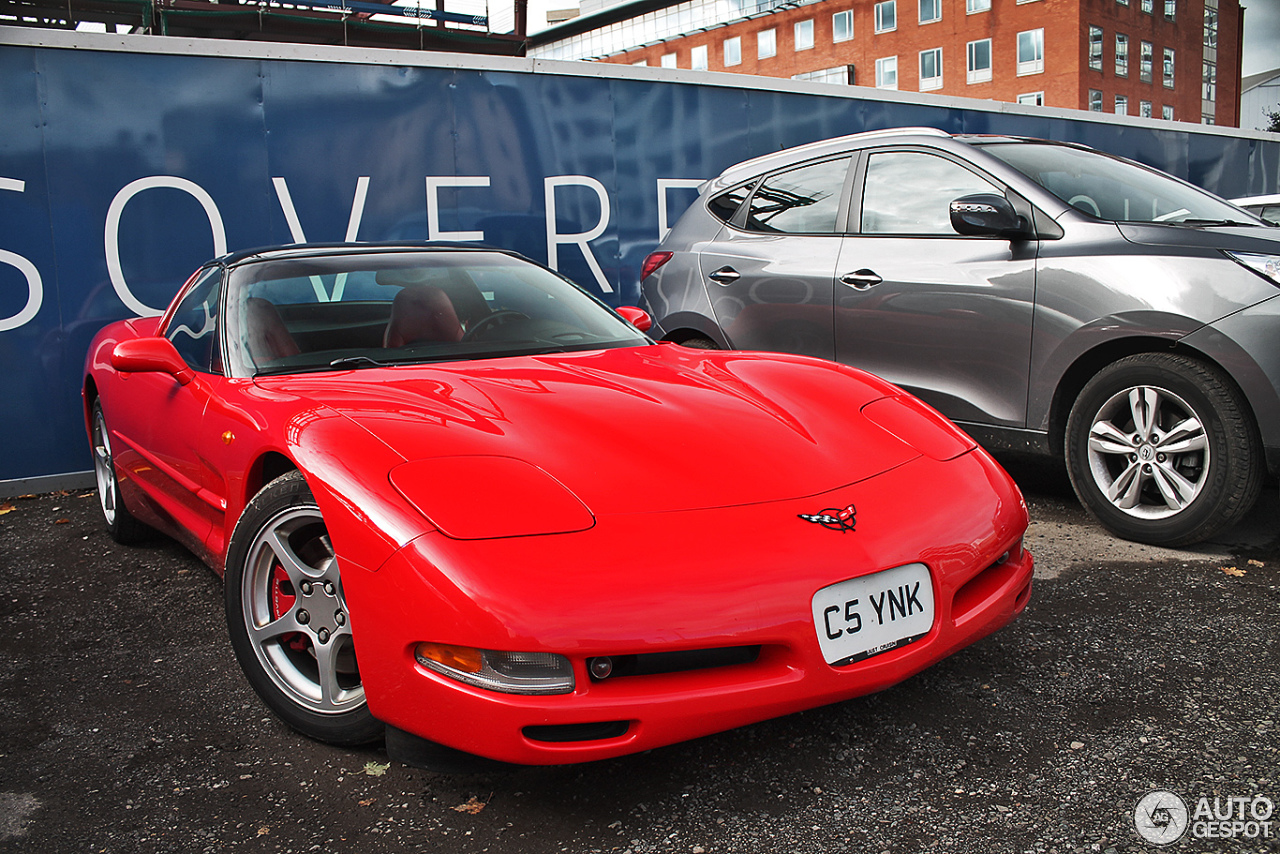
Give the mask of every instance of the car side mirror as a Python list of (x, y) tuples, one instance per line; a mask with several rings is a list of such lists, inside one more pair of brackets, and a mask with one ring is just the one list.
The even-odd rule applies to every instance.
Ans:
[(617, 313), (641, 332), (647, 332), (652, 326), (652, 319), (649, 314), (642, 309), (634, 306), (621, 306), (616, 309)]
[(167, 338), (160, 337), (145, 337), (121, 341), (113, 349), (111, 355), (112, 368), (122, 372), (158, 372), (170, 374), (181, 386), (190, 383), (194, 377), (194, 373)]
[(949, 207), (950, 221), (955, 231), (961, 235), (976, 236), (1014, 237), (1025, 236), (1028, 230), (1026, 220), (1017, 214), (1012, 205), (1004, 196), (992, 193), (980, 193), (965, 196), (952, 201)]

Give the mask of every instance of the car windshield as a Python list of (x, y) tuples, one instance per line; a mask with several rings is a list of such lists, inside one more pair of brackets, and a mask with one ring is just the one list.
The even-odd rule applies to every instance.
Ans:
[(541, 267), (500, 252), (435, 250), (371, 252), (266, 260), (233, 267), (228, 281), (225, 342), (233, 376), (254, 376), (413, 363), (465, 360), (642, 345), (650, 340), (570, 282)]
[(1120, 222), (1167, 223), (1189, 225), (1262, 225), (1254, 217), (1217, 197), (1158, 171), (1095, 152), (1057, 144), (992, 142), (978, 144), (984, 151), (1001, 159), (1073, 207), (1098, 218)]

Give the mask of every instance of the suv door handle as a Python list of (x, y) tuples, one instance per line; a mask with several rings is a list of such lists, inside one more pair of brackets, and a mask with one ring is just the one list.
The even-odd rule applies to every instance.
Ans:
[(730, 266), (725, 266), (709, 274), (707, 277), (721, 285), (727, 285), (731, 284), (740, 278), (740, 274)]
[(857, 290), (867, 290), (884, 281), (881, 277), (869, 269), (864, 268), (840, 277), (840, 282)]

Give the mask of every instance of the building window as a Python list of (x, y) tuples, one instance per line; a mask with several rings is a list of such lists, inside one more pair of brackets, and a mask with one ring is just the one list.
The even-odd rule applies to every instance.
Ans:
[(1127, 35), (1117, 34), (1115, 45), (1115, 75), (1121, 77), (1128, 77), (1128, 39)]
[(1202, 95), (1202, 99), (1208, 101), (1212, 101), (1216, 100), (1216, 63), (1208, 61), (1204, 61), (1202, 78), (1203, 84)]
[(1163, 84), (1165, 88), (1173, 89), (1175, 85), (1175, 53), (1173, 49), (1169, 48), (1165, 48), (1163, 52)]
[(1202, 116), (1202, 124), (1207, 125), (1216, 125), (1215, 117), (1211, 114), (1205, 112)]
[(855, 65), (843, 65), (836, 67), (792, 75), (791, 79), (840, 84), (855, 85)]
[(976, 83), (987, 82), (992, 79), (992, 44), (991, 39), (976, 40), (967, 44), (967, 82), (971, 84)]
[(664, 68), (677, 68), (677, 53), (669, 53), (661, 56), (660, 62), (660, 66)]
[(1090, 89), (1089, 94), (1088, 110), (1096, 112), (1102, 112), (1103, 108), (1103, 93), (1099, 90)]
[(1115, 95), (1114, 112), (1118, 115), (1127, 115), (1128, 105), (1127, 95)]
[(776, 29), (771, 29), (760, 31), (757, 35), (757, 55), (758, 59), (764, 59), (776, 56)]
[(1039, 92), (1025, 93), (1017, 96), (1017, 103), (1024, 105), (1037, 106), (1044, 106), (1044, 91)]
[(941, 0), (919, 0), (918, 11), (919, 9), (919, 24), (925, 24), (940, 21), (942, 16), (941, 4)]
[(1171, 21), (1176, 19), (1176, 0), (1164, 0), (1164, 18)]
[(691, 70), (707, 70), (709, 66), (708, 63), (708, 47), (704, 45), (692, 47), (691, 54)]
[(1170, 105), (1164, 105), (1162, 108), (1162, 119), (1169, 121), (1174, 121), (1174, 108)]
[(880, 2), (875, 5), (875, 32), (879, 33), (896, 30), (896, 4), (895, 0), (884, 0), (884, 2)]
[(724, 65), (727, 67), (734, 66), (741, 64), (742, 58), (740, 37), (732, 37), (724, 41), (723, 50)]
[(1128, 6), (1129, 4), (1129, 0), (1117, 0), (1117, 4), (1119, 5)]
[(1089, 68), (1101, 71), (1103, 63), (1103, 40), (1104, 36), (1102, 28), (1091, 26), (1089, 30)]
[(943, 84), (942, 73), (942, 48), (935, 48), (929, 50), (921, 51), (919, 55), (920, 83), (920, 91), (926, 91), (941, 88)]
[(833, 42), (841, 42), (851, 40), (854, 36), (854, 29), (853, 14), (852, 10), (847, 10), (833, 14)]
[(1140, 43), (1140, 80), (1144, 82), (1151, 82), (1152, 78), (1153, 58), (1153, 47), (1151, 43), (1144, 41)]
[(1017, 42), (1017, 75), (1023, 75), (1039, 73), (1044, 72), (1044, 32), (1042, 28), (1018, 33)]
[(814, 38), (814, 23), (812, 19), (807, 19), (795, 23), (794, 28), (795, 50), (798, 51), (812, 49), (815, 43)]
[(647, 59), (642, 59), (632, 63), (633, 66), (643, 67), (647, 67), (648, 63)]
[(897, 56), (876, 59), (875, 83), (876, 88), (887, 89), (898, 89), (897, 72)]
[(1218, 22), (1218, 9), (1206, 6), (1204, 14), (1204, 47), (1217, 48)]
[(1153, 0), (1140, 0), (1140, 8), (1143, 13), (1149, 14), (1153, 14)]
[(972, 14), (989, 11), (991, 8), (991, 0), (966, 0), (966, 14)]
[(1139, 117), (1151, 118), (1153, 114), (1152, 109), (1152, 102), (1145, 100), (1141, 100), (1139, 108)]

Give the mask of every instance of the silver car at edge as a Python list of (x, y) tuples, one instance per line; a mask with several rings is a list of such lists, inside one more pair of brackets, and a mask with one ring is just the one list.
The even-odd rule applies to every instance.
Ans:
[(858, 134), (781, 151), (736, 165), (702, 186), (699, 197), (643, 265), (641, 305), (655, 317), (654, 336), (692, 346), (781, 351), (832, 359), (872, 371), (926, 400), (988, 447), (1062, 456), (1080, 500), (1101, 523), (1122, 538), (1177, 546), (1205, 539), (1242, 518), (1255, 503), (1265, 476), (1280, 470), (1280, 233), (1249, 213), (1170, 175), (1078, 145), (1014, 137), (952, 135), (925, 127)]

